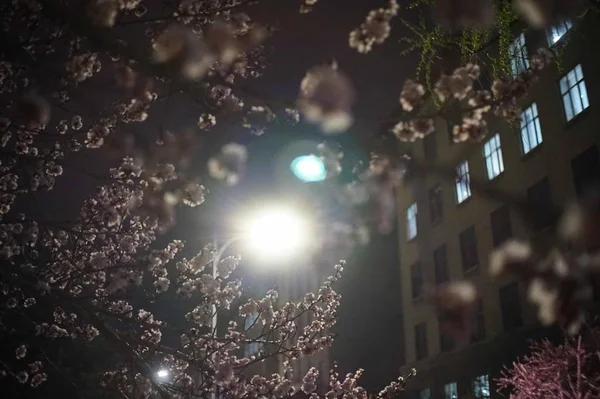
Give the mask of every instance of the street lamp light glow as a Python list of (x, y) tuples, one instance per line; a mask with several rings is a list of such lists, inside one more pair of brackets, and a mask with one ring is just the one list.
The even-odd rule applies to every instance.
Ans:
[(318, 156), (310, 154), (312, 155), (306, 155), (300, 156), (294, 159), (291, 164), (290, 167), (295, 176), (299, 179), (305, 182), (315, 182), (324, 180), (326, 178), (327, 172), (323, 161)]
[(169, 375), (169, 371), (166, 369), (160, 369), (156, 374), (158, 378), (159, 378), (163, 379), (168, 377)]
[(249, 222), (245, 235), (252, 249), (258, 251), (266, 255), (286, 255), (298, 250), (307, 244), (310, 230), (306, 218), (290, 209), (284, 208), (276, 208), (261, 212)]

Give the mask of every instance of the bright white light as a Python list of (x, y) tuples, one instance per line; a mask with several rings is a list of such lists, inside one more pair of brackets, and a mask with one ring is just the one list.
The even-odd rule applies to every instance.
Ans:
[(262, 212), (252, 219), (248, 225), (245, 234), (250, 245), (253, 251), (260, 251), (261, 254), (270, 255), (286, 255), (298, 250), (307, 244), (309, 234), (309, 227), (306, 219), (299, 214), (287, 208), (278, 208)]
[(293, 160), (290, 166), (292, 171), (297, 178), (305, 182), (315, 182), (324, 180), (326, 178), (327, 172), (323, 161), (315, 155), (306, 155), (297, 157)]
[(559, 41), (561, 39), (562, 35), (555, 33), (553, 35), (553, 42), (555, 43)]
[(167, 378), (169, 375), (169, 371), (166, 369), (161, 369), (156, 373), (158, 378)]

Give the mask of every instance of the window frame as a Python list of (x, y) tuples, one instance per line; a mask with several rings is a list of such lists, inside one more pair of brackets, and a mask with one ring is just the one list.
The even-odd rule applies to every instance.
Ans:
[(513, 281), (499, 288), (499, 300), (503, 332), (509, 332), (520, 328), (524, 326), (523, 314), (523, 309), (518, 282)]
[[(450, 281), (450, 273), (449, 269), (447, 251), (447, 247), (445, 243), (433, 250), (434, 268), (434, 275), (436, 286), (443, 284)], [(440, 278), (442, 274), (446, 278), (444, 279)], [(443, 270), (443, 273), (437, 273), (442, 270)], [(438, 262), (443, 259), (442, 263)], [(443, 256), (439, 255), (443, 254)]]
[(444, 398), (447, 399), (458, 399), (458, 386), (457, 382), (452, 382), (444, 384)]
[[(427, 334), (427, 325), (425, 321), (415, 324), (415, 357), (417, 361), (424, 360), (429, 356)], [(420, 333), (424, 334), (421, 337)]]
[[(480, 262), (478, 250), (478, 245), (475, 227), (475, 225), (471, 225), (459, 233), (459, 243), (461, 254), (461, 258), (463, 270), (464, 274), (468, 274), (480, 267)], [(465, 237), (473, 238), (471, 242), (465, 242), (467, 241)], [(471, 264), (467, 265), (469, 262), (473, 262)]]
[(406, 231), (407, 241), (412, 241), (417, 237), (418, 233), (418, 207), (416, 201), (409, 205), (406, 211)]
[[(565, 119), (567, 123), (572, 121), (590, 107), (589, 96), (585, 80), (585, 76), (581, 62), (574, 67), (559, 78), (559, 89), (562, 100)], [(575, 111), (573, 98), (577, 98), (579, 102), (578, 103), (581, 108), (576, 114)], [(569, 99), (569, 104), (572, 115), (569, 118), (569, 113), (567, 110), (567, 104), (566, 99), (567, 95)], [(571, 86), (570, 79), (574, 75), (575, 83)], [(576, 91), (579, 96), (573, 96), (571, 92)], [(585, 95), (585, 99), (583, 99), (584, 93)]]
[(413, 300), (417, 300), (423, 297), (423, 293), (424, 279), (422, 266), (420, 261), (416, 261), (410, 266), (411, 280), (411, 297)]
[[(520, 125), (520, 139), (522, 152), (523, 156), (529, 154), (543, 143), (543, 137), (539, 115), (539, 111), (536, 102), (533, 102), (521, 112)], [(528, 119), (528, 111), (530, 111), (531, 119)], [(535, 139), (535, 145), (532, 145), (532, 139)], [(525, 139), (526, 136), (527, 142)]]
[(485, 319), (485, 313), (484, 311), (483, 300), (479, 297), (475, 303), (475, 310), (473, 314), (473, 328), (472, 333), (470, 338), (471, 342), (478, 342), (484, 340), (486, 336)]
[(470, 172), (469, 163), (467, 159), (459, 163), (455, 170), (457, 175), (455, 185), (455, 190), (457, 205), (461, 204), (468, 200), (472, 195), (470, 184)]
[[(567, 18), (567, 19), (559, 21), (546, 29), (546, 35), (548, 46), (552, 47), (562, 41), (566, 34), (570, 31), (573, 26), (571, 19)], [(555, 41), (554, 36), (555, 32), (558, 37)], [(558, 34), (559, 31), (563, 33)]]
[(428, 196), (430, 219), (431, 224), (435, 225), (443, 221), (444, 216), (443, 197), (443, 193), (441, 185), (438, 184), (429, 189)]
[[(500, 139), (500, 135), (501, 134), (497, 133), (484, 142), (482, 149), (488, 180), (492, 180), (496, 178), (502, 174), (505, 170), (504, 165), (501, 141)], [(490, 170), (490, 165), (494, 169), (494, 161), (496, 162), (497, 170)]]
[(509, 52), (511, 67), (512, 72), (514, 77), (515, 77), (528, 70), (530, 66), (526, 37), (523, 31), (519, 36), (514, 39), (509, 46)]
[[(471, 382), (472, 394), (474, 399), (489, 399), (491, 396), (491, 392), (489, 378), (489, 374), (482, 374), (473, 378)], [(487, 395), (482, 392), (481, 393), (477, 391), (483, 391), (482, 387), (486, 387), (487, 391)], [(481, 380), (484, 376), (483, 381)]]

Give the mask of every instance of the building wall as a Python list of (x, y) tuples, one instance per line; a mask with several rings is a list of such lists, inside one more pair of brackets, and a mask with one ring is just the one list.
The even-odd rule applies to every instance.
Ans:
[[(432, 398), (444, 397), (442, 386), (449, 382), (458, 382), (459, 397), (465, 397), (473, 377), (483, 374), (490, 374), (490, 381), (499, 371), (502, 363), (507, 364), (526, 349), (526, 339), (544, 334), (538, 327), (534, 309), (526, 304), (525, 293), (520, 286), (520, 294), (523, 311), (523, 328), (509, 333), (504, 332), (500, 308), (499, 289), (510, 281), (492, 279), (487, 274), (488, 255), (493, 248), (490, 214), (503, 204), (485, 199), (472, 190), (472, 197), (457, 205), (455, 183), (429, 176), (415, 176), (398, 190), (399, 228), (399, 243), (407, 366), (418, 369), (418, 375), (409, 385), (409, 390), (417, 392), (425, 388), (432, 388)], [(499, 132), (505, 171), (491, 181), (493, 187), (525, 197), (529, 187), (544, 177), (548, 177), (553, 204), (560, 206), (575, 195), (575, 187), (570, 160), (600, 142), (600, 116), (597, 111), (600, 104), (600, 58), (594, 48), (600, 37), (600, 33), (594, 27), (600, 20), (589, 14), (576, 30), (569, 32), (560, 64), (562, 71), (554, 65), (546, 69), (522, 105), (527, 106), (536, 101), (544, 143), (524, 156), (520, 140), (520, 128), (510, 126), (501, 120), (490, 119), (487, 139)], [(451, 281), (466, 279), (474, 281), (480, 289), (484, 311), (485, 337), (481, 342), (461, 346), (448, 353), (441, 353), (441, 341), (437, 316), (424, 295), (420, 298), (411, 299), (411, 265), (418, 261), (422, 264), (426, 294), (435, 289), (433, 259), (433, 250), (442, 244), (446, 245), (448, 262)], [(482, 152), (483, 144), (462, 143), (452, 145), (447, 121), (437, 120), (436, 128), (437, 163), (454, 167), (464, 160), (468, 160), (471, 180), (488, 181)], [(561, 76), (580, 63), (582, 66), (590, 107), (567, 123), (558, 83)], [(479, 267), (467, 275), (463, 272), (459, 240), (459, 234), (471, 225), (475, 227), (479, 263)], [(438, 183), (442, 188), (444, 217), (442, 221), (433, 227), (430, 222), (427, 191)], [(421, 361), (416, 360), (415, 324), (426, 322), (428, 356)], [(416, 200), (418, 204), (418, 233), (416, 239), (408, 240), (406, 210)], [(533, 231), (511, 210), (510, 217), (513, 237), (529, 238)], [(547, 45), (545, 32), (533, 32), (526, 35), (529, 55), (533, 54), (536, 48)], [(410, 146), (413, 156), (419, 158), (425, 157), (423, 143), (418, 142)]]

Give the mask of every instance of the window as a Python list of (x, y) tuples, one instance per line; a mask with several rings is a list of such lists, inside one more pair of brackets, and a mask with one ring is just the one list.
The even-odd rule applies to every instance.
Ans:
[(509, 208), (505, 204), (491, 213), (491, 224), (493, 243), (494, 246), (498, 246), (504, 242), (512, 236), (512, 232), (510, 216), (510, 212)]
[(453, 350), (455, 346), (455, 344), (452, 338), (444, 332), (442, 326), (444, 322), (444, 319), (449, 316), (442, 314), (439, 318), (439, 323), (440, 327), (439, 331), (440, 337), (440, 341), (441, 351), (444, 352), (449, 352)]
[(551, 46), (558, 42), (572, 27), (572, 23), (569, 19), (558, 23), (547, 30), (548, 45)]
[(407, 222), (407, 240), (411, 240), (417, 237), (417, 206), (416, 202), (409, 206), (406, 212)]
[(416, 354), (416, 360), (420, 360), (425, 359), (428, 355), (427, 336), (426, 323), (422, 322), (415, 326), (415, 332)]
[(435, 275), (435, 279), (436, 285), (439, 285), (449, 281), (449, 272), (447, 260), (447, 254), (446, 245), (443, 245), (435, 250), (434, 251), (434, 259)]
[(423, 140), (424, 150), (424, 154), (426, 159), (432, 161), (436, 159), (437, 157), (437, 148), (436, 137), (435, 133), (436, 132), (426, 135)]
[(535, 212), (532, 216), (534, 220), (534, 228), (539, 230), (548, 227), (553, 222), (554, 216), (554, 207), (549, 182), (547, 178), (544, 178), (528, 188), (527, 195), (530, 202), (535, 205)]
[[(244, 357), (250, 357), (257, 354), (261, 349), (261, 343), (257, 342), (251, 342), (244, 346)], [(260, 324), (258, 321), (259, 313), (253, 313), (253, 314), (245, 318), (245, 332)]]
[(511, 44), (509, 48), (509, 55), (511, 59), (511, 67), (512, 71), (515, 76), (525, 71), (529, 68), (529, 64), (528, 55), (524, 33), (521, 33), (518, 38), (514, 40)]
[(500, 289), (499, 293), (503, 327), (506, 332), (520, 327), (523, 325), (521, 304), (519, 290), (517, 282), (512, 282)]
[(441, 187), (438, 185), (429, 190), (428, 197), (429, 201), (430, 213), (430, 219), (432, 224), (436, 224), (440, 222), (443, 218), (443, 202), (442, 191)]
[(411, 266), (411, 281), (412, 297), (413, 299), (417, 298), (421, 296), (423, 292), (423, 279), (422, 270), (420, 262), (417, 262)]
[(431, 399), (431, 389), (429, 388), (425, 388), (419, 392), (419, 399)]
[(478, 299), (475, 305), (474, 322), (473, 327), (473, 331), (471, 335), (471, 342), (476, 342), (485, 339), (485, 322), (483, 305), (483, 301), (480, 299)]
[(471, 192), (469, 180), (469, 168), (468, 161), (464, 161), (456, 167), (457, 176), (456, 185), (456, 189), (457, 203), (459, 204), (463, 202), (471, 196)]
[(489, 375), (485, 374), (475, 377), (472, 382), (472, 387), (473, 395), (474, 399), (490, 399), (490, 392)]
[(525, 111), (521, 113), (521, 138), (523, 154), (527, 154), (543, 142), (537, 107), (536, 103), (532, 103)]
[(600, 183), (600, 157), (598, 149), (596, 146), (592, 146), (571, 160), (571, 165), (574, 182), (577, 194), (580, 195), (584, 193), (589, 187)]
[(487, 173), (489, 181), (497, 176), (504, 171), (504, 166), (499, 134), (497, 134), (484, 143), (483, 150)]
[(458, 397), (457, 383), (456, 382), (452, 382), (444, 385), (444, 398), (447, 399), (457, 399)]
[(564, 106), (567, 121), (569, 121), (579, 114), (589, 106), (588, 96), (581, 65), (577, 65), (577, 66), (560, 79), (560, 88)]
[(479, 266), (477, 242), (474, 225), (461, 232), (459, 236), (460, 245), (462, 258), (463, 270), (467, 272), (471, 271)]

